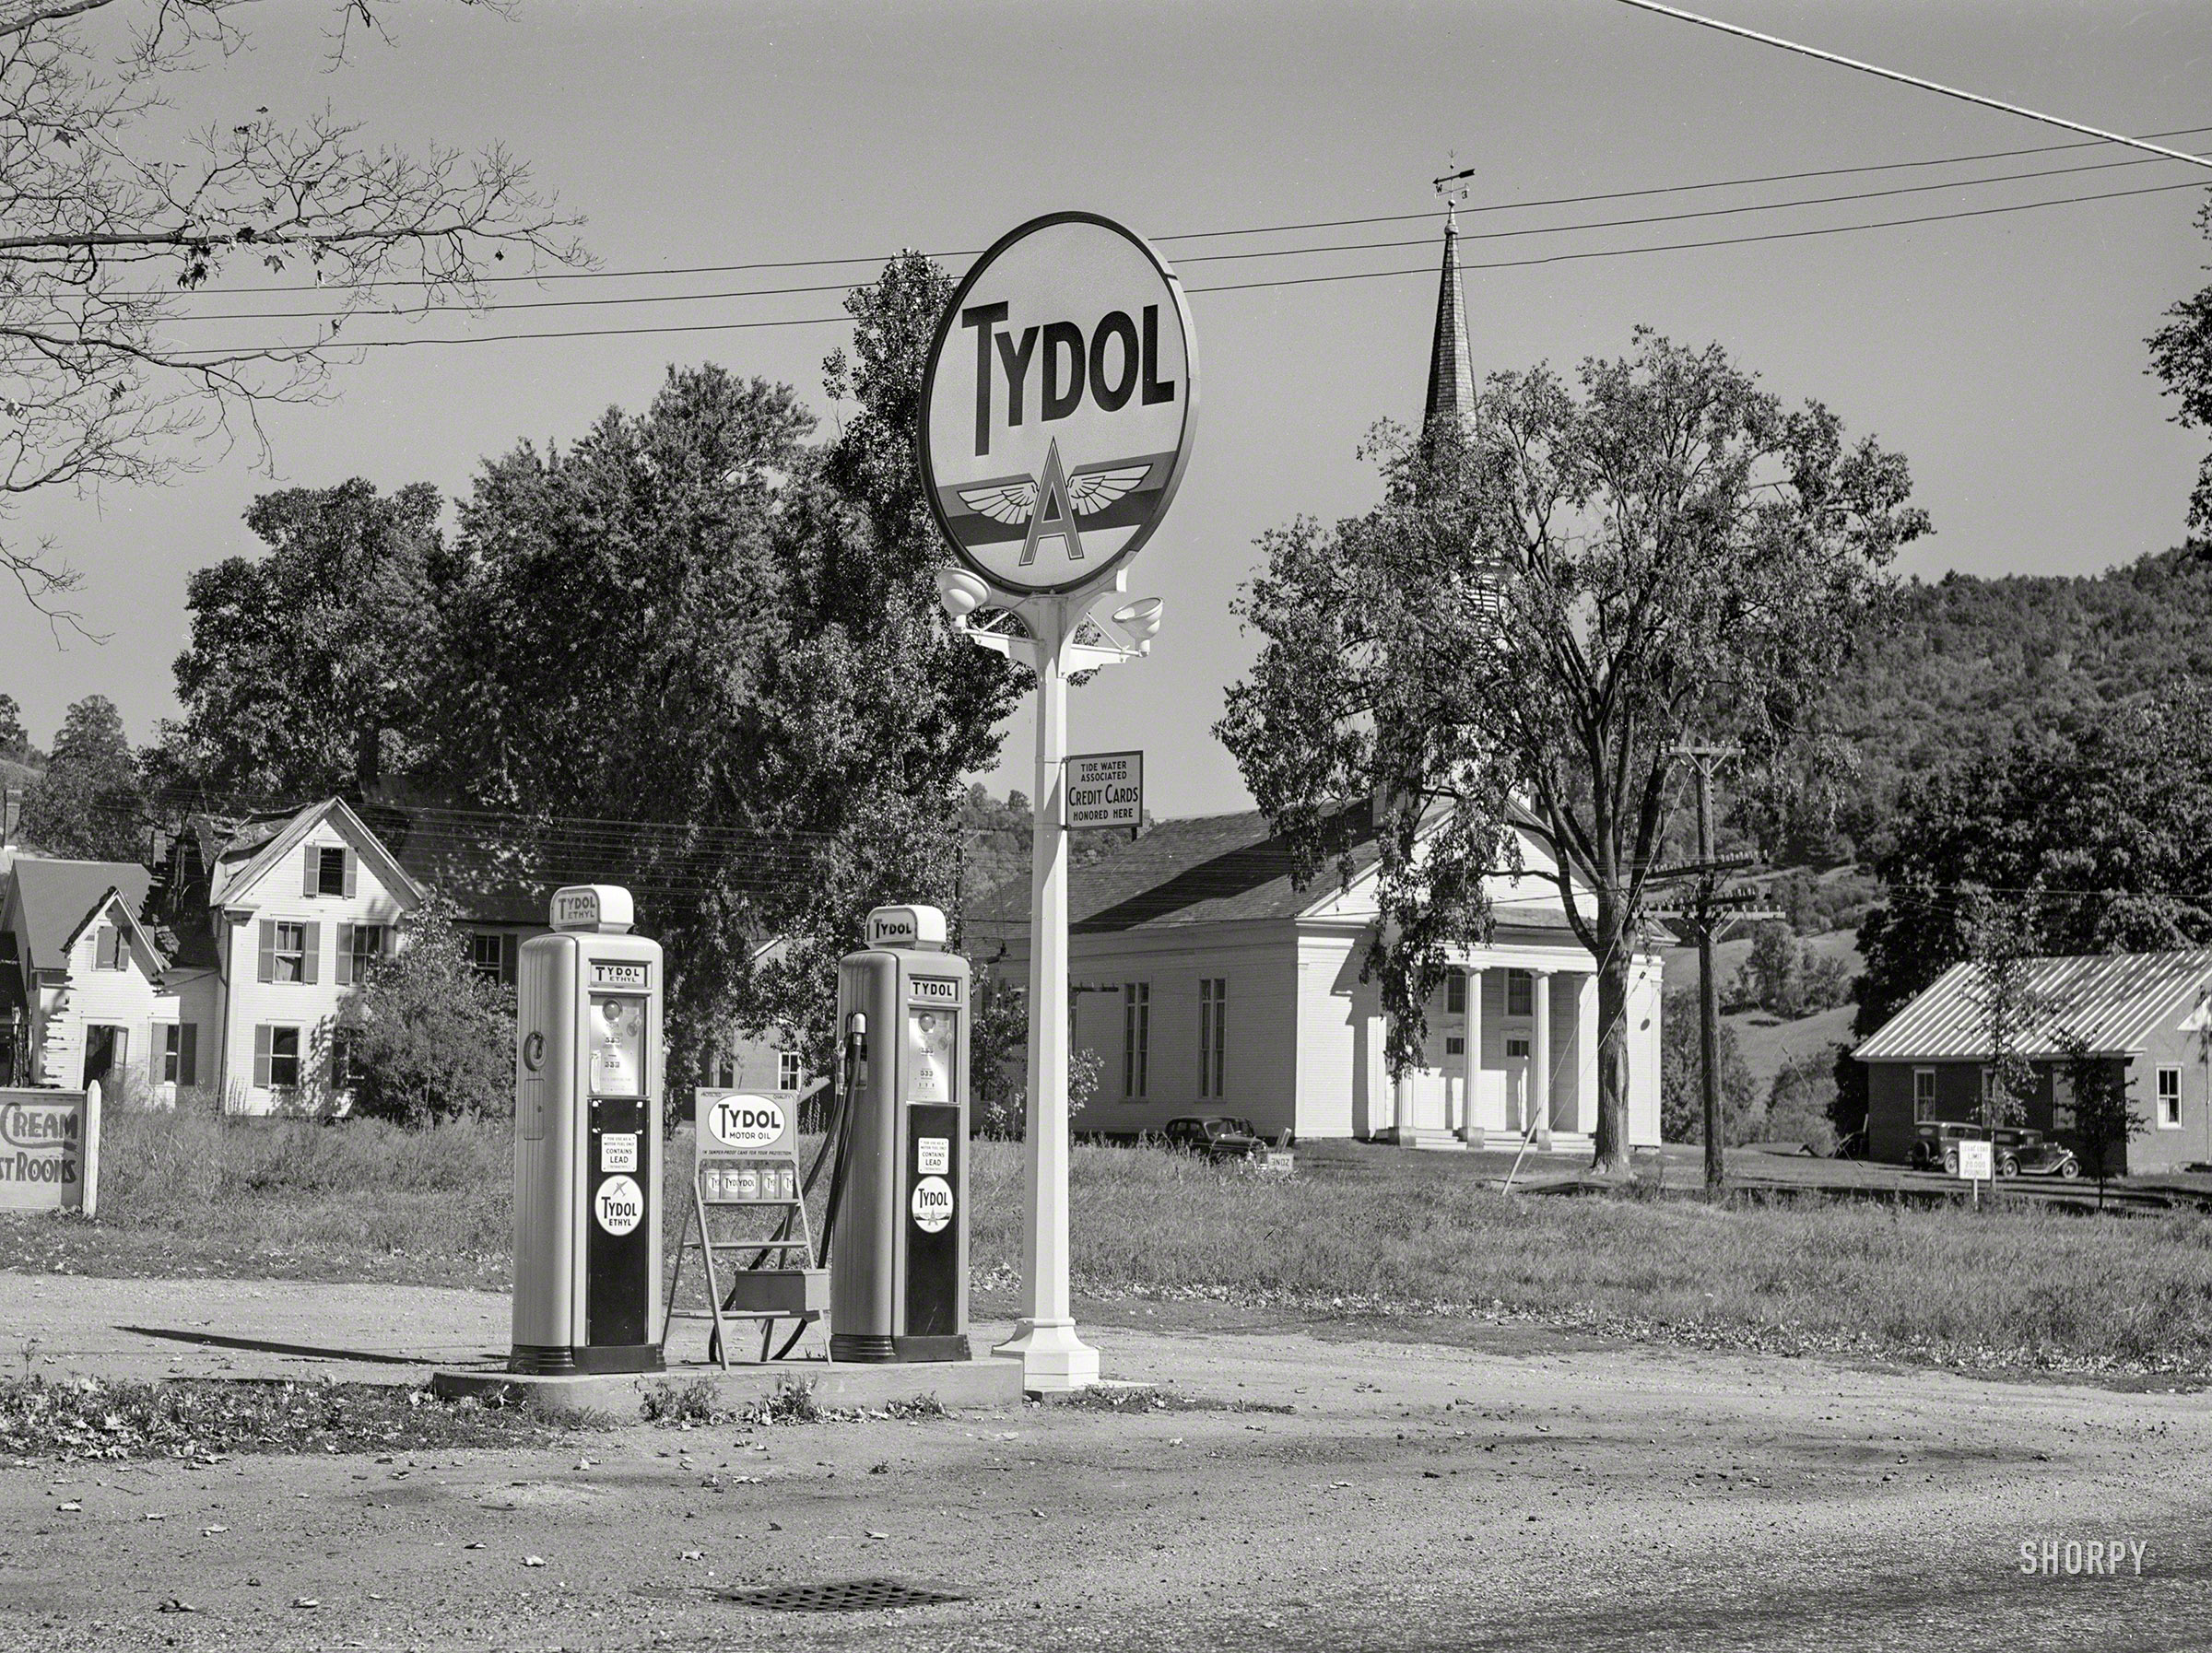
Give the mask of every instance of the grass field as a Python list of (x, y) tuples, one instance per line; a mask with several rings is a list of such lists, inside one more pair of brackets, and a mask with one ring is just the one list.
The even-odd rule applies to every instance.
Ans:
[[(2017, 1209), (1918, 1208), (1849, 1201), (1707, 1204), (1700, 1199), (1506, 1195), (1481, 1185), (1461, 1156), (1363, 1151), (1311, 1164), (1291, 1180), (1265, 1180), (1159, 1151), (1077, 1145), (1072, 1157), (1074, 1263), (1078, 1292), (1096, 1297), (1188, 1297), (1318, 1315), (1498, 1317), (1703, 1345), (1894, 1358), (1987, 1369), (2153, 1372), (2212, 1378), (2212, 1219), (2193, 1213), (2119, 1218)], [(504, 1128), (465, 1124), (412, 1133), (365, 1121), (335, 1127), (116, 1112), (105, 1136), (100, 1220), (26, 1216), (0, 1220), (0, 1267), (135, 1275), (214, 1274), (504, 1286), (511, 1247), (512, 1140)], [(972, 1259), (975, 1282), (1001, 1307), (1019, 1272), (1020, 1153), (1016, 1143), (974, 1143)], [(681, 1221), (680, 1176), (671, 1172), (668, 1225)], [(688, 1172), (688, 1139), (678, 1136), (666, 1157)]]

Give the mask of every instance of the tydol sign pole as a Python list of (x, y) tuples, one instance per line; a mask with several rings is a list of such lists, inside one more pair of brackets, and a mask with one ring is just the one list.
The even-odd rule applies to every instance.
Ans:
[(1145, 240), (1096, 215), (1060, 212), (1018, 227), (986, 252), (954, 291), (934, 341), (924, 387), (919, 458), (924, 496), (959, 565), (937, 575), (943, 606), (972, 641), (1030, 665), (1037, 679), (1024, 1206), (1024, 1313), (1000, 1354), (1022, 1358), (1029, 1390), (1077, 1390), (1098, 1381), (1099, 1354), (1077, 1334), (1070, 1296), (1068, 874), (1065, 815), (1067, 675), (1145, 656), (1161, 622), (1157, 597), (1121, 605), (1109, 619), (1091, 611), (1104, 595), (1124, 592), (1129, 562), (1164, 518), (1188, 461), (1194, 427), (1197, 362), (1182, 284)]

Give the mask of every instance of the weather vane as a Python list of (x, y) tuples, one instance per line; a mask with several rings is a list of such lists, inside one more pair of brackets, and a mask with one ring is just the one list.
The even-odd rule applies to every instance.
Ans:
[(1476, 168), (1455, 169), (1456, 150), (1448, 153), (1448, 165), (1454, 169), (1432, 181), (1435, 190), (1452, 205), (1464, 204), (1472, 191), (1468, 182), (1476, 172)]

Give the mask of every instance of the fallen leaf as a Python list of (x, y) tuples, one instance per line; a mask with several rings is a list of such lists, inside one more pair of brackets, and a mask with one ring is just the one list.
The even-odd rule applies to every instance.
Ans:
[(226, 1525), (215, 1524), (202, 1529), (203, 1536), (213, 1536), (222, 1534), (229, 1530)]
[(63, 1502), (58, 1506), (58, 1511), (71, 1513), (81, 1512), (82, 1508), (81, 1503), (76, 1501)]
[(543, 1557), (534, 1554), (529, 1554), (524, 1558), (522, 1564), (525, 1568), (544, 1567), (547, 1564)]
[(318, 1609), (321, 1604), (318, 1598), (301, 1596), (294, 1598), (290, 1605), (296, 1609)]
[(166, 1613), (186, 1613), (199, 1611), (196, 1607), (184, 1601), (181, 1598), (172, 1597), (164, 1600), (158, 1605), (158, 1611)]
[(703, 1552), (696, 1549), (688, 1549), (681, 1552), (679, 1559), (686, 1561), (695, 1561), (703, 1559)]
[(867, 1540), (879, 1542), (888, 1540), (889, 1536), (887, 1532), (871, 1530), (866, 1534)]

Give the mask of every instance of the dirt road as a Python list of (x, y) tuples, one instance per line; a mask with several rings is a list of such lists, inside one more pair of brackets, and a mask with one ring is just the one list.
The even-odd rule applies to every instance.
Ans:
[[(915, 1423), (579, 1433), (559, 1449), (363, 1458), (235, 1458), (219, 1465), (0, 1466), (0, 1642), (46, 1647), (966, 1647), (1815, 1648), (2200, 1648), (2212, 1645), (2212, 1493), (2205, 1485), (2212, 1413), (2204, 1396), (2017, 1384), (1474, 1332), (1465, 1347), (1362, 1338), (1341, 1329), (1168, 1329), (1140, 1308), (1096, 1332), (1115, 1377), (1171, 1380), (1187, 1395), (1295, 1409), (1104, 1414), (1055, 1406)], [(718, 1591), (769, 1584), (877, 1577), (933, 1585), (966, 1599), (895, 1613), (797, 1614), (729, 1604)], [(2117, 1576), (2066, 1575), (2067, 1543), (2119, 1546)], [(2050, 1542), (2057, 1576), (2024, 1575), (2021, 1546)], [(450, 1306), (456, 1337), (472, 1325), (466, 1303)]]

